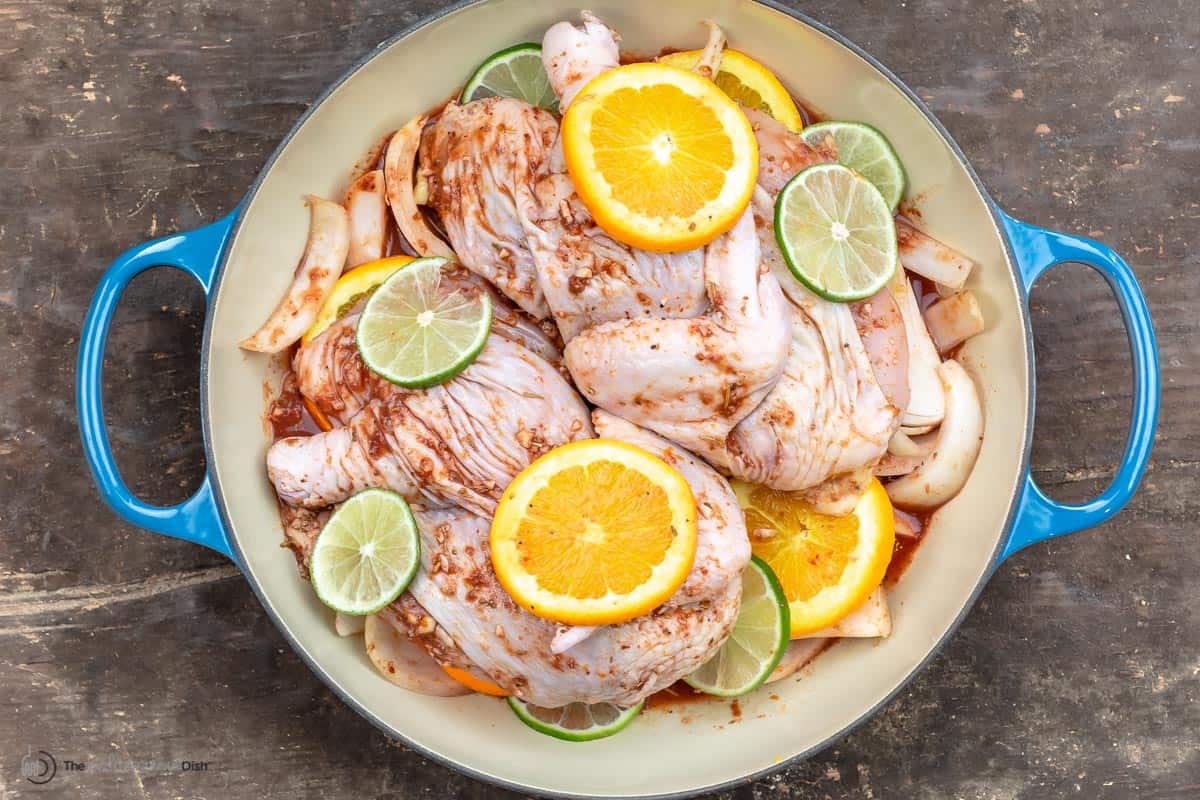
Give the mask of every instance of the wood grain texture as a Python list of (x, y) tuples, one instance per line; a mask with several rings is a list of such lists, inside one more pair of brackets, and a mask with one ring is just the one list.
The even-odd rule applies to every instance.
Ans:
[[(516, 797), (463, 778), (389, 742), (328, 692), (289, 650), (234, 569), (213, 553), (130, 529), (103, 507), (82, 462), (72, 399), (75, 351), (82, 315), (102, 268), (129, 244), (214, 219), (236, 203), (276, 143), (319, 90), (381, 40), (439, 5), (408, 0), (218, 2), (209, 0), (0, 0), (0, 330), (0, 773), (0, 797), (165, 798)], [(808, 0), (795, 4), (867, 48), (913, 86), (949, 127), (1000, 204), (1021, 218), (1101, 238), (1127, 256), (1146, 290), (1159, 332), (1164, 385), (1162, 425), (1145, 485), (1126, 512), (1102, 528), (1032, 548), (1001, 567), (955, 639), (887, 709), (833, 748), (770, 779), (721, 794), (720, 798), (1188, 798), (1200, 795), (1200, 546), (1200, 417), (1197, 413), (1200, 298), (1200, 137), (1200, 19), (1191, 0), (907, 0)], [(1102, 281), (1080, 267), (1048, 273), (1033, 294), (1039, 393), (1034, 463), (1038, 479), (1060, 500), (1095, 494), (1115, 471), (1130, 402), (1129, 367), (1118, 315)], [(137, 280), (119, 314), (107, 355), (110, 429), (125, 473), (142, 496), (161, 503), (185, 497), (204, 469), (198, 424), (197, 355), (204, 310), (200, 293), (181, 276), (160, 270)], [(135, 762), (112, 772), (64, 773), (42, 788), (20, 778), (20, 761), (30, 748), (97, 764)], [(180, 774), (177, 761), (209, 761), (208, 771)]]

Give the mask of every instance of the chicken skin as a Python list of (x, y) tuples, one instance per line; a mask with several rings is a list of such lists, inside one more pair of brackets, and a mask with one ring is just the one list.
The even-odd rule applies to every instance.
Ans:
[(368, 487), (387, 487), (414, 503), (434, 507), (453, 504), (490, 516), (502, 491), (522, 469), (553, 446), (593, 436), (588, 411), (581, 399), (553, 366), (524, 347), (500, 336), (493, 336), (475, 361), (447, 383), (422, 390), (407, 390), (377, 378), (362, 364), (354, 343), (351, 322), (343, 330), (326, 332), (339, 336), (339, 346), (324, 349), (333, 366), (321, 372), (329, 384), (301, 385), (307, 395), (345, 419), (349, 410), (357, 408), (344, 426), (309, 437), (288, 437), (273, 444), (267, 454), (268, 474), (281, 500), (292, 505), (315, 508), (337, 503)]

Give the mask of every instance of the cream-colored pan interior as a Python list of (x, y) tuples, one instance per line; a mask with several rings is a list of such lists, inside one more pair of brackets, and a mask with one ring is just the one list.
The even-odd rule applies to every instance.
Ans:
[(280, 523), (263, 464), (266, 440), (261, 421), (269, 361), (238, 349), (236, 343), (268, 315), (287, 284), (305, 241), (308, 216), (301, 197), (309, 191), (337, 198), (358, 158), (380, 137), (451, 94), (486, 54), (519, 41), (537, 41), (549, 23), (578, 14), (574, 3), (489, 0), (451, 12), (381, 50), (321, 102), (280, 153), (253, 195), (229, 253), (212, 311), (206, 392), (211, 463), (246, 571), (283, 631), (337, 690), (374, 720), (420, 748), (473, 773), (545, 793), (611, 796), (670, 794), (691, 791), (752, 775), (820, 745), (869, 713), (915, 670), (955, 623), (991, 567), (1022, 467), (1029, 413), (1028, 359), (1019, 292), (987, 202), (951, 148), (917, 106), (885, 76), (838, 41), (776, 10), (744, 0), (660, 0), (651, 4), (606, 0), (586, 4), (621, 33), (625, 49), (651, 54), (663, 47), (699, 47), (705, 39), (700, 19), (717, 19), (735, 46), (770, 66), (793, 92), (830, 117), (870, 122), (887, 132), (906, 164), (927, 230), (980, 262), (969, 284), (982, 301), (989, 328), (967, 347), (965, 361), (979, 383), (986, 406), (987, 431), (979, 463), (963, 494), (940, 512), (905, 577), (890, 597), (896, 624), (891, 639), (841, 643), (793, 678), (741, 700), (741, 719), (734, 725), (728, 702), (698, 703), (666, 712), (649, 712), (619, 736), (588, 744), (566, 744), (525, 729), (501, 701), (480, 696), (449, 700), (410, 694), (378, 676), (356, 641), (336, 637), (329, 613), (298, 576), (292, 556), (280, 547)]

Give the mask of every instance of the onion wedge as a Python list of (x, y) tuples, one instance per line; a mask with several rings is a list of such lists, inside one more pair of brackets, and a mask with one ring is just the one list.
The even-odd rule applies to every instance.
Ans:
[(388, 145), (385, 160), (385, 180), (387, 201), (402, 233), (413, 248), (422, 256), (438, 256), (457, 261), (454, 251), (430, 229), (418, 207), (414, 191), (414, 175), (422, 131), (429, 116), (423, 114), (413, 119), (394, 134)]
[(791, 641), (778, 665), (768, 678), (766, 683), (772, 683), (789, 677), (797, 672), (820, 653), (826, 645), (826, 640), (818, 638), (805, 638)]
[(351, 615), (338, 612), (335, 615), (335, 630), (338, 635), (342, 637), (346, 637), (358, 634), (363, 632), (365, 628), (365, 618), (360, 615)]
[(364, 635), (367, 653), (373, 664), (388, 681), (403, 688), (423, 694), (446, 697), (470, 694), (471, 690), (449, 676), (428, 653), (424, 648), (399, 629), (381, 614), (373, 614), (366, 618)]
[(923, 526), (920, 519), (900, 509), (894, 507), (893, 512), (895, 520), (895, 531), (897, 537), (912, 539), (919, 539), (923, 530)]
[(964, 368), (957, 361), (949, 360), (942, 363), (938, 369), (946, 397), (946, 414), (939, 431), (937, 442), (931, 455), (911, 473), (887, 484), (886, 490), (893, 503), (904, 508), (921, 509), (932, 509), (949, 501), (963, 488), (972, 470), (981, 446), (984, 424), (982, 407), (974, 382)]
[(239, 343), (243, 349), (266, 353), (280, 352), (299, 340), (315, 319), (341, 273), (349, 249), (349, 220), (347, 212), (341, 205), (314, 195), (307, 195), (306, 201), (310, 209), (310, 226), (304, 254), (296, 269), (292, 284), (272, 314), (259, 330)]
[(913, 227), (908, 221), (897, 216), (896, 225), (900, 262), (904, 268), (938, 284), (956, 290), (964, 285), (974, 266), (974, 262), (964, 255)]
[(884, 589), (878, 586), (861, 606), (851, 612), (830, 626), (801, 638), (877, 638), (890, 636), (892, 623)]
[(931, 454), (936, 444), (936, 436), (928, 435), (914, 439), (902, 430), (898, 430), (889, 442), (889, 448), (873, 470), (875, 475), (881, 477), (891, 477), (909, 474), (921, 465)]
[(347, 192), (344, 204), (349, 217), (350, 232), (349, 247), (345, 266), (347, 270), (365, 263), (383, 258), (385, 253), (389, 212), (386, 197), (384, 174), (382, 170), (372, 170), (365, 173), (355, 181)]
[(901, 423), (906, 433), (924, 433), (940, 423), (944, 414), (944, 397), (936, 371), (941, 359), (924, 323), (915, 294), (903, 270), (899, 270), (888, 286), (903, 319), (908, 353), (907, 361), (909, 396), (908, 404), (903, 409)]
[(976, 335), (984, 330), (984, 319), (977, 299), (969, 289), (937, 301), (924, 312), (924, 320), (931, 337), (940, 352), (944, 354), (961, 344), (969, 338)]

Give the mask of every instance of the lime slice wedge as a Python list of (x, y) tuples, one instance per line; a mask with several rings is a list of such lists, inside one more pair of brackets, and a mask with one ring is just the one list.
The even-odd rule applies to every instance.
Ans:
[(434, 257), (419, 259), (392, 274), (368, 299), (358, 323), (357, 345), (364, 362), (374, 372), (389, 381), (407, 388), (425, 388), (445, 382), (468, 366), (479, 354), (488, 338), (492, 316), (491, 299), (485, 292), (453, 287), (442, 278), (447, 259)]
[(547, 708), (529, 704), (511, 695), (506, 700), (518, 718), (528, 726), (539, 732), (562, 740), (577, 742), (590, 741), (611, 736), (625, 728), (640, 712), (643, 704), (639, 703), (630, 708), (623, 709), (610, 703), (589, 704), (578, 702), (559, 708)]
[(839, 163), (849, 167), (865, 177), (875, 185), (894, 212), (902, 199), (907, 185), (907, 176), (901, 161), (887, 138), (877, 129), (865, 123), (835, 121), (816, 124), (804, 129), (800, 135), (809, 146), (816, 147), (828, 137), (832, 137), (836, 145)]
[(790, 634), (790, 618), (788, 601), (780, 584), (770, 567), (756, 556), (742, 573), (742, 599), (738, 617), (731, 633), (715, 656), (684, 680), (694, 688), (708, 694), (726, 697), (743, 695), (759, 687), (774, 670), (788, 647)]
[(492, 54), (478, 67), (465, 86), (459, 102), (465, 103), (492, 96), (499, 96), (519, 99), (553, 112), (558, 112), (558, 102), (543, 65), (541, 47), (533, 43), (522, 43)]
[(420, 561), (419, 536), (414, 518), (406, 501), (394, 492), (382, 489), (368, 489), (353, 496), (336, 509), (318, 535), (310, 562), (311, 582), (320, 600), (338, 612), (351, 615), (364, 615), (376, 612), (394, 601), (409, 584), (416, 572)]
[(869, 180), (847, 167), (837, 164), (820, 164), (802, 171), (787, 183), (776, 200), (774, 221), (777, 242), (792, 274), (815, 293), (828, 300), (844, 302), (864, 299), (874, 294), (890, 281), (896, 269), (898, 250), (894, 219), (886, 200)]

